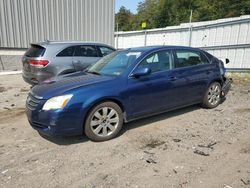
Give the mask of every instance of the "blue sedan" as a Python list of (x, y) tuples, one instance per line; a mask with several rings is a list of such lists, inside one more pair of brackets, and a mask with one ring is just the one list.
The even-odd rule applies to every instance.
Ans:
[(103, 58), (83, 72), (79, 72), (58, 77), (48, 80), (34, 87), (30, 92), (27, 98), (26, 105), (26, 110), (28, 119), (32, 127), (41, 133), (49, 136), (66, 135), (78, 135), (83, 133), (93, 141), (104, 141), (115, 137), (121, 129), (124, 122), (128, 122), (136, 119), (195, 104), (201, 104), (206, 108), (213, 108), (219, 105), (222, 99), (227, 93), (231, 86), (231, 81), (225, 77), (225, 69), (223, 63), (215, 57), (200, 49), (177, 46), (155, 46), (149, 47), (132, 48), (114, 52)]

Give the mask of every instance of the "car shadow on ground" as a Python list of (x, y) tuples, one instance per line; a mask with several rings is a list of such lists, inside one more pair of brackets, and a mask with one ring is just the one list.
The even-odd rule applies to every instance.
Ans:
[[(119, 137), (123, 135), (126, 131), (133, 129), (152, 123), (166, 119), (184, 114), (192, 111), (199, 110), (201, 107), (198, 105), (195, 105), (187, 107), (172, 111), (166, 112), (160, 114), (137, 120), (127, 123), (125, 123), (123, 127), (118, 136)], [(69, 145), (87, 142), (90, 141), (85, 135), (74, 136), (60, 137), (50, 137), (40, 134), (43, 138), (58, 145)]]
[(136, 120), (125, 124), (122, 129), (119, 135), (119, 136), (123, 135), (126, 131), (133, 129), (153, 123), (167, 119), (173, 117), (177, 116), (193, 111), (201, 109), (200, 105), (192, 105), (194, 106), (190, 106), (183, 108), (171, 111), (166, 112), (156, 115), (155, 115), (148, 117)]
[(43, 137), (45, 139), (58, 145), (70, 145), (75, 144), (82, 143), (90, 141), (85, 135), (69, 136), (62, 136), (50, 137), (39, 133), (41, 137)]

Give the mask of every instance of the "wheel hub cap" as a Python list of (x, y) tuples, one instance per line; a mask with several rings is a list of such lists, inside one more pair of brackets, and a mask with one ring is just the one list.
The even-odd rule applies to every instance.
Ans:
[(208, 97), (208, 101), (211, 105), (215, 105), (219, 102), (220, 98), (220, 91), (221, 93), (220, 88), (218, 85), (213, 85), (209, 88)]
[(91, 124), (91, 129), (93, 132), (95, 134), (103, 137), (111, 135), (116, 129), (119, 123), (119, 118), (118, 114), (115, 109), (114, 109), (110, 107), (102, 107), (96, 111), (92, 117), (90, 124)]

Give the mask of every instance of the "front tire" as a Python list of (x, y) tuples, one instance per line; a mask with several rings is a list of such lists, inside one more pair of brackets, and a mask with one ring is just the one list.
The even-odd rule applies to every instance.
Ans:
[(220, 83), (216, 82), (214, 82), (210, 84), (205, 94), (203, 101), (202, 106), (206, 108), (210, 108), (209, 109), (217, 107), (220, 103), (221, 99), (221, 87)]
[(85, 122), (84, 130), (87, 137), (93, 141), (105, 141), (113, 138), (117, 136), (117, 135), (121, 129), (123, 124), (123, 114), (121, 109), (116, 103), (110, 102), (104, 102), (97, 105), (91, 109), (89, 113)]

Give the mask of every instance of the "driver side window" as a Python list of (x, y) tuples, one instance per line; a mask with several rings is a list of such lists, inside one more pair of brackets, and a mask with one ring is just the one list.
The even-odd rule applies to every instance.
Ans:
[(152, 73), (161, 71), (168, 70), (172, 68), (172, 55), (170, 51), (161, 51), (153, 53), (148, 56), (140, 63), (139, 67), (146, 67), (150, 68)]

